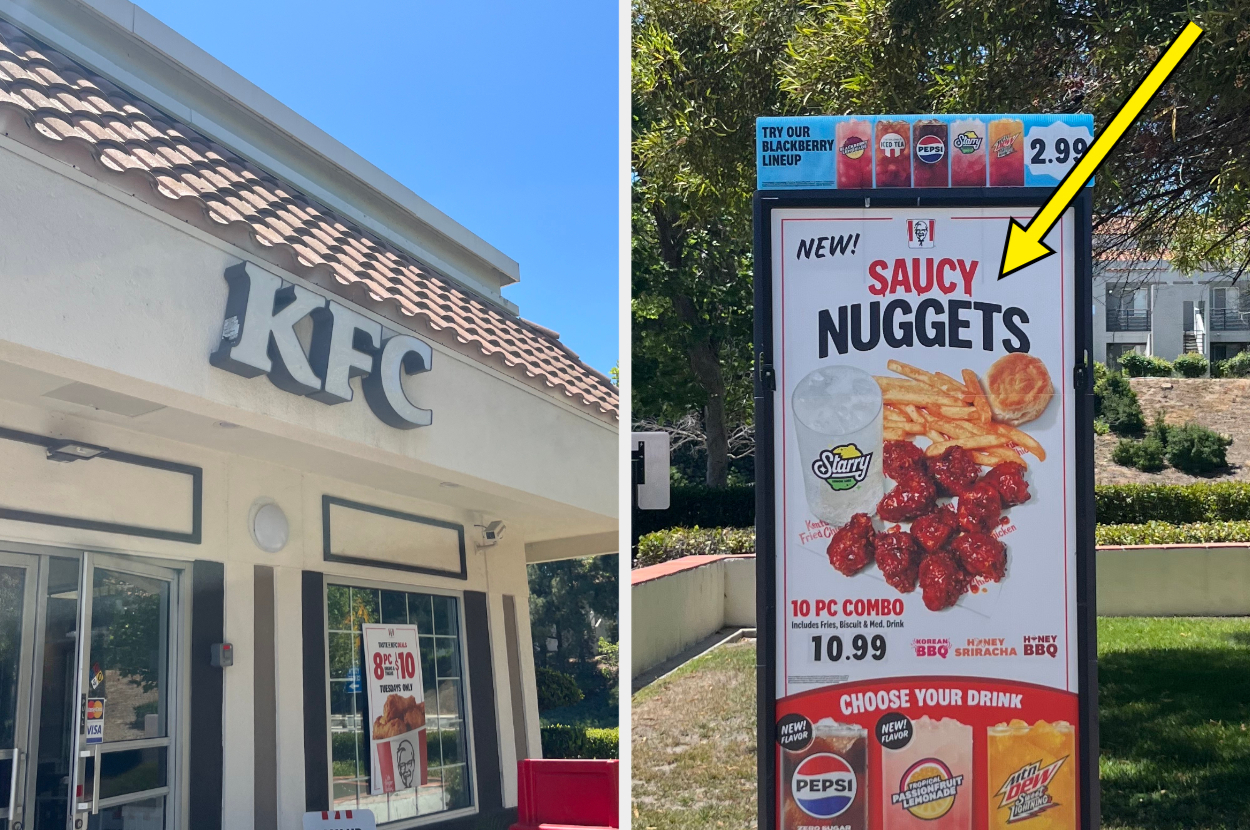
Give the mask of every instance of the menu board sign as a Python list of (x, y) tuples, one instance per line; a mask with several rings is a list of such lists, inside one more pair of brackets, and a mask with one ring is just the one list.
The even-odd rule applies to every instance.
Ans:
[(1093, 118), (1086, 114), (1018, 115), (929, 115), (878, 115), (764, 117), (757, 119), (757, 176), (759, 189), (870, 188), (1055, 187), (1093, 143)]
[(759, 350), (774, 379), (760, 441), (770, 443), (760, 534), (772, 536), (760, 550), (773, 594), (772, 637), (766, 641), (775, 687), (762, 714), (772, 726), (768, 782), (777, 828), (1074, 829), (1081, 814), (1082, 651), (1078, 569), (1078, 423), (1077, 310), (1078, 210), (1070, 209), (1045, 239), (1058, 254), (1002, 281), (997, 273), (1010, 218), (1026, 223), (1036, 208), (977, 205), (865, 206), (862, 200), (824, 206), (774, 206), (756, 214), (768, 241), (766, 322)]
[(363, 640), (370, 719), (371, 794), (391, 793), (427, 783), (427, 751), (425, 706), (417, 626), (405, 625), (366, 624), (361, 626)]

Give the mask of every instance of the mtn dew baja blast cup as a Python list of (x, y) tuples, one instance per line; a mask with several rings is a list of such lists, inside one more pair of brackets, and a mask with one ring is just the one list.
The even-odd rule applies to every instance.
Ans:
[(837, 723), (826, 717), (814, 724), (812, 744), (800, 751), (780, 750), (782, 769), (782, 830), (867, 830), (868, 777), (867, 772), (867, 731), (859, 726)]
[(798, 383), (792, 395), (793, 412), (808, 507), (815, 517), (835, 527), (841, 527), (856, 513), (872, 513), (883, 492), (882, 453), (883, 427), (883, 402), (880, 388), (872, 376), (856, 367), (840, 365), (824, 367), (811, 372)]

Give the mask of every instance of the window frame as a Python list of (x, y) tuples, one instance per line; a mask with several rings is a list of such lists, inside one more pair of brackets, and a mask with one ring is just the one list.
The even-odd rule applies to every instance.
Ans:
[(457, 630), (461, 667), (462, 713), (465, 729), (466, 772), (469, 777), (471, 802), (469, 806), (427, 815), (378, 823), (378, 827), (390, 830), (407, 830), (480, 814), (480, 792), (477, 774), (477, 759), (466, 631), (464, 591), (419, 584), (400, 583), (339, 574), (325, 573), (322, 579), (322, 596), (325, 700), (327, 787), (330, 809), (334, 802), (333, 741), (331, 729), (330, 626), (328, 596), (330, 586), (437, 595), (454, 598), (457, 602)]

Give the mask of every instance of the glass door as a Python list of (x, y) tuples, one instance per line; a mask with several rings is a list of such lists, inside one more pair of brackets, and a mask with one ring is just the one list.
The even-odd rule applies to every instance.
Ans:
[(21, 830), (23, 824), (26, 771), (29, 765), (29, 724), (34, 648), (39, 557), (0, 552), (0, 830)]
[(178, 663), (179, 623), (179, 572), (119, 557), (88, 553), (84, 555), (79, 630), (86, 632), (79, 645), (77, 719), (75, 731), (74, 830), (163, 830), (173, 826), (171, 785), (175, 778), (174, 730), (177, 699), (177, 673), (169, 670)]

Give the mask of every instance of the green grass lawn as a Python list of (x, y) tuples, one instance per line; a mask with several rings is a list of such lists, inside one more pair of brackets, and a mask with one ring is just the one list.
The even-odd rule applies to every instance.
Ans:
[(1250, 619), (1104, 618), (1099, 623), (1099, 661), (1102, 818), (1105, 827), (1157, 829), (1250, 828)]
[[(1250, 619), (1105, 618), (1099, 621), (1102, 814), (1104, 827), (1140, 830), (1232, 830), (1250, 827)], [(634, 827), (638, 830), (675, 830), (679, 828), (746, 829), (755, 827), (755, 696), (753, 643), (725, 646), (687, 664), (672, 675), (640, 691), (633, 699), (633, 763)]]

